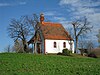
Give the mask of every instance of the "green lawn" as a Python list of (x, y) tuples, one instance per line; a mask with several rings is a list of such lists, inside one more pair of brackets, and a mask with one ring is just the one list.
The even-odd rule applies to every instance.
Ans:
[(0, 56), (0, 75), (100, 75), (100, 58), (95, 58), (79, 57), (70, 57), (66, 56), (52, 55), (39, 55), (29, 54), (25, 54), (9, 53), (1, 53)]

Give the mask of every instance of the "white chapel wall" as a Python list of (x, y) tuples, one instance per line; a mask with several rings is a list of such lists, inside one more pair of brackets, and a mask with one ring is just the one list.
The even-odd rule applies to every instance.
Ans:
[[(45, 52), (48, 53), (54, 53), (63, 52), (61, 51), (65, 48), (63, 48), (63, 43), (66, 42), (66, 49), (67, 47), (70, 51), (70, 46), (67, 40), (50, 40), (46, 39), (45, 42)], [(58, 47), (54, 48), (54, 42), (56, 42), (57, 46)], [(72, 54), (74, 51), (74, 43), (72, 47), (73, 47), (72, 50)]]

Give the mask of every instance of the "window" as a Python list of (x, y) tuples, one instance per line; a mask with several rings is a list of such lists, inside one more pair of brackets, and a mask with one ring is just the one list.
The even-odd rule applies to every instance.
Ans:
[(63, 42), (63, 48), (66, 48), (66, 42)]
[(54, 48), (58, 47), (57, 46), (56, 42), (54, 42)]

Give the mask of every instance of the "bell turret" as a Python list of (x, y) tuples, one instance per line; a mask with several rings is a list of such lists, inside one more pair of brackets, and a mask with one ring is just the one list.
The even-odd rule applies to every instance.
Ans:
[(40, 23), (42, 24), (44, 20), (44, 14), (42, 12), (40, 15)]

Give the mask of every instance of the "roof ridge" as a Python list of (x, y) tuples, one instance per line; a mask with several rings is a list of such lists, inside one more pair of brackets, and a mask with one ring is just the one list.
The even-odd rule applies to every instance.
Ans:
[(62, 23), (52, 22), (43, 22), (43, 24), (49, 24), (47, 23), (52, 24), (60, 24)]

